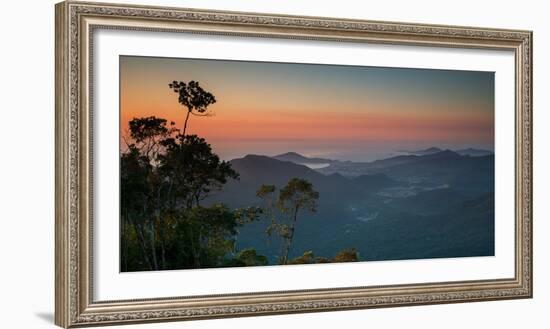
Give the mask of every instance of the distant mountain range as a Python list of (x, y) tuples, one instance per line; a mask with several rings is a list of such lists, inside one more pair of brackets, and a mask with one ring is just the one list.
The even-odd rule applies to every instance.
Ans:
[[(325, 158), (313, 157), (308, 157), (295, 152), (288, 152), (271, 157), (281, 161), (291, 162), (296, 164), (305, 165), (311, 168), (316, 169), (323, 173), (339, 173), (345, 176), (355, 176), (369, 173), (362, 171), (384, 168), (396, 165), (401, 165), (418, 161), (418, 160), (451, 158), (458, 158), (459, 156), (476, 157), (493, 156), (493, 151), (471, 148), (462, 149), (453, 151), (448, 149), (444, 150), (437, 147), (431, 147), (423, 150), (411, 151), (399, 151), (408, 154), (367, 162), (344, 161)], [(326, 165), (317, 168), (313, 165)]]
[[(370, 162), (340, 161), (322, 158), (310, 158), (294, 152), (274, 156), (250, 155), (230, 161), (231, 167), (240, 174), (239, 180), (231, 180), (223, 186), (223, 190), (210, 197), (205, 203), (222, 202), (234, 208), (261, 204), (255, 193), (262, 184), (272, 184), (281, 189), (292, 177), (307, 179), (319, 193), (318, 208), (315, 214), (303, 214), (296, 227), (296, 240), (291, 253), (293, 257), (312, 249), (316, 255), (330, 256), (332, 251), (351, 247), (359, 249), (362, 260), (403, 259), (430, 257), (451, 257), (493, 255), (494, 248), (494, 154), (471, 156), (472, 149), (467, 149), (469, 154), (462, 154), (457, 151), (441, 150), (420, 155), (414, 154), (397, 156)], [(238, 248), (253, 247), (274, 261), (281, 247), (276, 240), (266, 245), (265, 230), (268, 224), (267, 218), (240, 228)], [(326, 167), (312, 169), (311, 164), (327, 164)]]
[(439, 152), (443, 151), (443, 150), (437, 147), (431, 147), (423, 150), (409, 151), (401, 151), (401, 152), (410, 154), (419, 155), (425, 155)]
[(462, 155), (457, 152), (449, 150), (443, 150), (438, 152), (421, 155), (401, 155), (371, 162), (341, 162), (339, 161), (331, 162), (329, 166), (317, 169), (318, 173), (329, 174), (337, 173), (347, 177), (356, 177), (361, 175), (382, 173), (394, 179), (411, 181), (420, 180), (428, 183), (435, 184), (445, 184), (451, 181), (460, 182), (461, 179), (468, 179), (468, 176), (485, 177), (493, 179), (494, 161), (494, 154), (476, 156)]
[(295, 152), (288, 152), (286, 153), (277, 155), (272, 157), (273, 158), (282, 161), (287, 161), (300, 164), (322, 164), (334, 162), (335, 160), (328, 159), (322, 158), (312, 158), (304, 156)]
[[(455, 150), (453, 151), (461, 155), (476, 156), (484, 156), (493, 154), (493, 152), (488, 150), (479, 149), (471, 148), (465, 148), (467, 149), (463, 149)], [(403, 151), (401, 152), (416, 155), (426, 155), (436, 153), (443, 151), (444, 150), (437, 147), (431, 147), (423, 150), (409, 151)]]
[(469, 148), (465, 149), (463, 149), (455, 151), (461, 155), (478, 156), (482, 156), (491, 155), (494, 153), (492, 151), (479, 149)]
[[(311, 158), (292, 152), (271, 157), (260, 155), (250, 155), (229, 161), (233, 168), (241, 174), (241, 178), (239, 182), (240, 188), (246, 188), (247, 183), (257, 188), (258, 182), (279, 186), (287, 182), (290, 178), (299, 177), (307, 179), (320, 188), (326, 187), (328, 192), (334, 192), (336, 187), (341, 186), (345, 188), (365, 186), (364, 182), (368, 181), (370, 186), (388, 187), (398, 182), (432, 185), (451, 184), (457, 187), (469, 188), (476, 187), (486, 192), (493, 188), (494, 177), (494, 155), (475, 156), (463, 155), (451, 150), (443, 150), (438, 152), (421, 155), (402, 155), (369, 162), (362, 162), (342, 161), (320, 158)], [(307, 166), (314, 163), (324, 163), (329, 166), (313, 169)], [(473, 184), (472, 181), (483, 180), (483, 184)]]
[(342, 194), (351, 194), (360, 192), (358, 188), (349, 186), (350, 180), (343, 176), (337, 173), (324, 174), (309, 168), (305, 165), (296, 163), (289, 161), (282, 161), (271, 157), (260, 155), (246, 155), (245, 157), (236, 159), (230, 161), (232, 168), (241, 174), (239, 180), (229, 181), (224, 187), (223, 193), (221, 201), (229, 202), (232, 206), (240, 207), (245, 206), (258, 201), (256, 197), (256, 191), (262, 184), (273, 185), (280, 187), (284, 186), (291, 178), (297, 177), (305, 179), (311, 182), (320, 193), (324, 194), (325, 199), (329, 195), (336, 193)]

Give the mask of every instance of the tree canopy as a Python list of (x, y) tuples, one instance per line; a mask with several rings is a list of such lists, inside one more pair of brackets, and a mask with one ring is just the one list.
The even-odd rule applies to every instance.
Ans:
[(198, 116), (208, 116), (207, 110), (209, 105), (216, 103), (216, 99), (213, 94), (203, 89), (199, 84), (199, 82), (191, 80), (188, 84), (183, 81), (177, 81), (175, 80), (169, 84), (169, 88), (178, 94), (178, 102), (182, 105), (186, 107), (187, 111), (182, 134), (185, 135), (186, 133), (189, 116), (191, 114)]
[[(279, 192), (279, 196), (275, 199), (276, 186), (272, 185), (262, 185), (258, 190), (256, 195), (263, 200), (267, 209), (266, 213), (272, 221), (265, 231), (269, 237), (275, 232), (283, 241), (283, 248), (279, 260), (281, 264), (288, 264), (288, 256), (291, 249), (295, 231), (295, 227), (300, 211), (304, 210), (312, 213), (316, 211), (317, 201), (319, 197), (319, 193), (315, 191), (312, 184), (306, 180), (301, 178), (291, 178), (288, 182)], [(289, 216), (289, 221), (283, 221), (277, 220), (276, 215), (277, 210), (280, 212)]]
[[(331, 261), (326, 258), (314, 257), (311, 250), (292, 260), (288, 259), (293, 240), (296, 220), (304, 212), (312, 213), (316, 211), (319, 194), (307, 180), (294, 178), (278, 191), (274, 185), (261, 185), (256, 195), (264, 201), (262, 206), (254, 205), (233, 209), (224, 204), (203, 202), (216, 191), (220, 191), (229, 180), (239, 179), (239, 173), (232, 168), (231, 163), (220, 159), (206, 140), (198, 135), (186, 133), (189, 115), (207, 116), (208, 106), (216, 102), (215, 96), (201, 87), (197, 81), (174, 81), (168, 85), (178, 96), (178, 101), (187, 111), (183, 130), (177, 129), (174, 122), (153, 116), (134, 118), (128, 122), (128, 134), (123, 138), (126, 145), (120, 156), (121, 271), (157, 270), (233, 266), (260, 266), (269, 264), (269, 259), (249, 246), (239, 250), (238, 242), (239, 228), (267, 217), (271, 219), (266, 230), (268, 235), (277, 234), (285, 243), (279, 259), (279, 264), (296, 264)], [(349, 261), (355, 259), (353, 253), (335, 255), (334, 260)], [(284, 213), (285, 219), (277, 218)]]

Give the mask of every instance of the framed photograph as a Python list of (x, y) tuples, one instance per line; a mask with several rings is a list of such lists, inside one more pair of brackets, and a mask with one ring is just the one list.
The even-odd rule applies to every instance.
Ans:
[(56, 5), (56, 324), (63, 327), (166, 321), (524, 298), (532, 297), (532, 33), (528, 31), (244, 13), (65, 1)]

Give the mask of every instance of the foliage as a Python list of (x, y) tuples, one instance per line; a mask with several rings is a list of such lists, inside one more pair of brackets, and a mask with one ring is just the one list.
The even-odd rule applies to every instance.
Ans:
[(334, 257), (330, 259), (323, 257), (315, 257), (312, 251), (307, 251), (302, 255), (298, 257), (288, 260), (287, 264), (304, 264), (327, 263), (352, 262), (356, 262), (359, 261), (359, 256), (357, 250), (353, 249), (345, 249), (338, 252)]
[[(314, 257), (312, 250), (299, 257), (288, 260), (298, 217), (304, 212), (315, 213), (319, 196), (309, 181), (294, 177), (279, 192), (274, 185), (262, 185), (256, 195), (263, 200), (263, 206), (250, 206), (231, 210), (224, 204), (203, 205), (202, 201), (213, 193), (221, 190), (230, 179), (239, 179), (239, 175), (228, 162), (221, 160), (204, 138), (186, 132), (189, 115), (207, 115), (208, 106), (216, 102), (214, 95), (202, 89), (196, 81), (185, 82), (174, 81), (168, 85), (178, 96), (178, 102), (188, 110), (182, 132), (174, 127), (175, 123), (153, 116), (132, 119), (128, 123), (129, 131), (124, 140), (126, 147), (120, 155), (121, 219), (121, 271), (155, 270), (233, 266), (260, 266), (269, 264), (268, 258), (252, 248), (237, 250), (239, 228), (266, 216), (270, 219), (270, 224), (266, 231), (269, 236), (276, 235), (284, 241), (279, 264), (304, 264), (337, 261), (357, 261), (357, 254), (354, 249), (342, 251), (332, 259)], [(277, 218), (281, 213), (285, 218)]]
[(293, 259), (288, 260), (287, 264), (310, 264), (315, 263), (315, 259), (312, 251), (307, 251), (301, 256), (297, 257)]
[(207, 110), (208, 106), (216, 102), (214, 95), (200, 87), (199, 82), (193, 80), (188, 83), (181, 81), (173, 81), (168, 87), (178, 94), (178, 101), (181, 105), (186, 106), (187, 111), (182, 135), (186, 135), (186, 129), (190, 113), (197, 116), (208, 116)]
[(244, 249), (237, 253), (235, 257), (226, 261), (225, 266), (237, 267), (238, 266), (261, 266), (268, 265), (268, 261), (267, 257), (262, 255), (258, 255), (256, 250), (252, 248), (247, 248), (249, 249)]
[(238, 173), (233, 170), (228, 162), (220, 160), (218, 156), (212, 152), (211, 146), (204, 139), (194, 135), (185, 135), (179, 134), (174, 138), (168, 138), (160, 142), (167, 151), (158, 157), (158, 172), (166, 186), (166, 192), (168, 195), (166, 199), (170, 207), (174, 208), (198, 206), (202, 200), (212, 192), (218, 190), (226, 183), (228, 179), (238, 179)]
[(137, 149), (144, 156), (153, 159), (155, 159), (162, 150), (162, 146), (160, 141), (171, 136), (180, 130), (173, 127), (175, 123), (171, 121), (168, 127), (167, 120), (153, 116), (148, 117), (140, 118), (134, 118), (128, 123), (129, 129), (129, 136), (133, 142), (131, 144), (126, 141), (127, 147), (129, 149), (133, 147)]
[[(130, 135), (136, 143), (144, 143), (148, 144), (148, 140), (154, 140), (160, 137), (164, 137), (169, 135), (172, 129), (166, 126), (167, 120), (153, 116), (142, 118), (136, 118), (132, 119), (129, 123)], [(170, 125), (175, 125), (172, 121)]]
[(354, 262), (359, 261), (359, 257), (358, 253), (355, 248), (350, 248), (352, 249), (346, 249), (342, 250), (332, 258), (331, 262)]
[(296, 221), (297, 212), (302, 209), (312, 212), (316, 212), (317, 201), (319, 197), (319, 193), (313, 189), (313, 187), (311, 183), (304, 179), (296, 178), (292, 178), (280, 191), (278, 202), (278, 206), (283, 212), (291, 214), (294, 221)]
[(261, 215), (265, 212), (263, 208), (254, 206), (255, 207), (238, 208), (234, 210), (234, 212), (236, 219), (237, 223), (241, 225), (255, 221), (259, 220)]
[[(295, 226), (300, 211), (303, 210), (310, 212), (315, 212), (319, 193), (313, 189), (313, 185), (305, 179), (297, 178), (292, 178), (279, 192), (277, 199), (275, 200), (276, 187), (272, 185), (262, 185), (258, 190), (256, 195), (263, 200), (267, 210), (266, 212), (270, 218), (271, 223), (266, 230), (266, 234), (270, 236), (275, 233), (283, 240), (283, 249), (279, 260), (280, 264), (288, 264), (288, 255), (291, 248), (295, 230)], [(278, 221), (275, 215), (277, 210), (290, 217), (286, 222)]]
[[(226, 254), (233, 251), (236, 227), (256, 219), (255, 211), (251, 209), (231, 211), (221, 206), (201, 207), (200, 202), (212, 192), (218, 190), (230, 179), (238, 179), (238, 173), (233, 170), (228, 162), (220, 160), (205, 140), (195, 135), (181, 135), (178, 130), (168, 126), (166, 120), (154, 117), (133, 118), (129, 123), (131, 143), (127, 142), (127, 150), (121, 154), (121, 212), (123, 231), (121, 264), (124, 270), (152, 270), (220, 265)], [(180, 241), (187, 241), (191, 245), (182, 245)]]
[(235, 216), (233, 212), (223, 205), (218, 204), (210, 207), (202, 207), (198, 206), (188, 210), (178, 212), (175, 228), (175, 242), (173, 250), (175, 263), (173, 265), (174, 268), (194, 268), (215, 267), (222, 263), (226, 255), (234, 250), (235, 242), (234, 238), (238, 224)]

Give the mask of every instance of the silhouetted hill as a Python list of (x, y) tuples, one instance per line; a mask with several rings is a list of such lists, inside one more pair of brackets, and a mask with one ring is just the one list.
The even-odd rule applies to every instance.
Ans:
[(381, 168), (408, 163), (414, 162), (418, 160), (420, 156), (414, 155), (398, 155), (400, 156), (391, 157), (386, 159), (376, 160), (372, 162), (363, 164), (367, 167), (376, 168)]
[(244, 157), (236, 159), (230, 161), (232, 168), (240, 174), (239, 180), (229, 181), (224, 187), (222, 192), (213, 197), (218, 200), (223, 201), (231, 205), (239, 207), (259, 202), (255, 193), (262, 184), (270, 185), (274, 185), (279, 188), (283, 187), (289, 180), (296, 177), (305, 179), (311, 182), (316, 190), (320, 192), (322, 198), (327, 201), (322, 203), (331, 204), (335, 202), (339, 202), (341, 198), (358, 193), (358, 189), (353, 186), (348, 179), (339, 174), (327, 175), (322, 174), (306, 166), (287, 161), (281, 161), (267, 156), (255, 155), (248, 155)]
[(391, 157), (386, 159), (376, 160), (372, 162), (363, 162), (341, 161), (332, 162), (329, 166), (317, 169), (316, 170), (324, 174), (330, 175), (328, 174), (338, 173), (344, 176), (350, 177), (354, 177), (367, 174), (371, 174), (379, 172), (381, 169), (413, 162), (418, 160), (420, 156), (414, 155), (401, 155), (399, 156)]
[(420, 157), (417, 161), (401, 165), (383, 168), (379, 171), (394, 179), (417, 179), (433, 185), (448, 184), (452, 187), (461, 190), (469, 190), (476, 193), (486, 193), (493, 190), (494, 174), (494, 155), (478, 157), (461, 156), (455, 152), (449, 151), (444, 151)]
[(300, 177), (313, 180), (321, 179), (325, 176), (303, 165), (301, 165), (288, 161), (283, 161), (260, 155), (246, 155), (245, 157), (229, 161), (234, 169), (241, 174), (241, 181), (245, 181), (253, 180), (257, 183), (259, 178), (263, 184), (270, 184), (279, 185), (294, 177)]
[(467, 149), (456, 150), (456, 154), (457, 153), (461, 155), (476, 156), (483, 156), (492, 155), (493, 153), (492, 151), (480, 149), (471, 148), (467, 148)]
[(424, 161), (422, 160), (442, 159), (456, 159), (461, 157), (461, 155), (453, 151), (447, 149), (442, 151), (427, 154), (420, 157), (419, 160)]
[(395, 180), (418, 181), (425, 181), (430, 184), (434, 184), (438, 185), (453, 182), (460, 184), (459, 180), (463, 179), (467, 181), (473, 181), (468, 176), (475, 177), (474, 181), (483, 176), (486, 183), (488, 178), (493, 179), (494, 169), (494, 155), (471, 157), (473, 156), (462, 156), (456, 152), (449, 150), (445, 150), (439, 152), (422, 155), (401, 155), (371, 162), (340, 162), (332, 163), (327, 167), (317, 169), (320, 173), (327, 174), (337, 173), (349, 177), (354, 177), (382, 173)]
[(431, 147), (423, 150), (409, 151), (404, 151), (407, 153), (417, 155), (426, 155), (434, 153), (437, 153), (442, 151), (443, 150), (437, 147)]
[[(453, 151), (461, 155), (476, 156), (484, 156), (493, 154), (493, 152), (488, 150), (480, 149), (469, 147), (470, 148), (461, 149)], [(443, 151), (441, 148), (435, 147), (431, 147), (423, 150), (407, 151), (403, 151), (401, 152), (407, 153), (411, 155), (420, 155), (420, 156), (432, 154), (437, 153)]]
[[(232, 168), (240, 174), (240, 180), (230, 180), (220, 191), (203, 203), (222, 202), (233, 208), (261, 205), (255, 193), (262, 184), (271, 184), (281, 188), (293, 177), (307, 179), (319, 193), (318, 208), (314, 214), (304, 212), (297, 223), (295, 240), (290, 255), (295, 258), (307, 250), (312, 250), (319, 255), (329, 255), (335, 250), (353, 247), (359, 249), (362, 260), (405, 259), (429, 257), (451, 257), (492, 255), (494, 251), (494, 156), (462, 156), (455, 151), (444, 150), (423, 155), (406, 155), (365, 163), (336, 161), (327, 168), (338, 170), (311, 169), (304, 165), (260, 155), (250, 155), (230, 161)], [(281, 247), (280, 240), (274, 239), (267, 244), (265, 231), (270, 219), (264, 218), (239, 229), (238, 249), (251, 247), (275, 261)]]
[(304, 156), (295, 152), (288, 152), (286, 153), (277, 155), (272, 157), (273, 158), (282, 161), (287, 161), (299, 164), (319, 164), (330, 163), (334, 161), (335, 160), (320, 158), (312, 158)]

